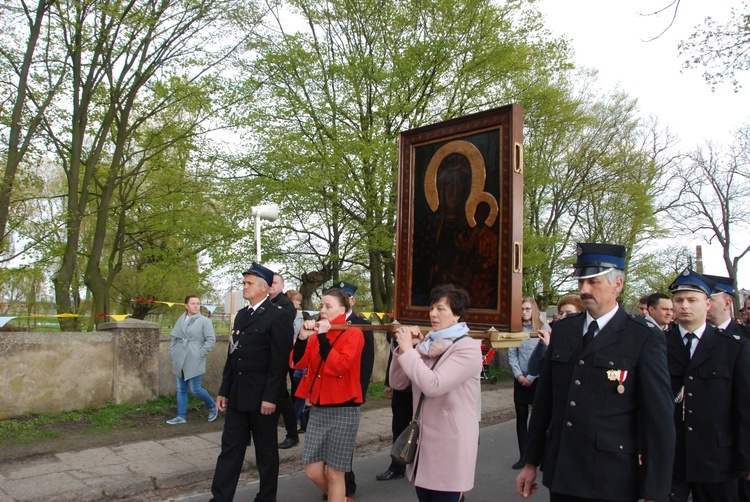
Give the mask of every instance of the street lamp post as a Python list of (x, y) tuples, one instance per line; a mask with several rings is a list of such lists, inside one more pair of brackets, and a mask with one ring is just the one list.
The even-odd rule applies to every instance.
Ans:
[(272, 222), (277, 221), (279, 213), (279, 208), (278, 204), (266, 204), (268, 205), (252, 206), (249, 214), (254, 217), (254, 224), (256, 247), (256, 262), (260, 263), (261, 259), (261, 250), (260, 227), (260, 220), (264, 220)]

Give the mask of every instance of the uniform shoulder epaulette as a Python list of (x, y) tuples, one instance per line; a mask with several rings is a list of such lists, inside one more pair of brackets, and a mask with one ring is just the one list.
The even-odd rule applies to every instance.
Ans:
[(643, 326), (645, 326), (649, 328), (655, 328), (660, 330), (661, 332), (661, 328), (650, 321), (647, 320), (639, 315), (631, 314), (629, 314), (628, 317), (631, 321), (635, 322)]
[(732, 333), (727, 330), (719, 328), (715, 328), (716, 332), (720, 335), (732, 339), (736, 342), (741, 344), (745, 342), (745, 338), (738, 334)]

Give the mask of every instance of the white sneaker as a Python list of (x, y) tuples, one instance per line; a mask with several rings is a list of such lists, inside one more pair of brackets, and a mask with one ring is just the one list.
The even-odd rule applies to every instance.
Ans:
[(217, 406), (212, 407), (214, 408), (209, 409), (208, 416), (208, 422), (211, 422), (215, 420), (218, 416), (219, 411)]
[(178, 416), (174, 418), (166, 421), (166, 423), (172, 425), (183, 424), (187, 422), (186, 418), (180, 417)]

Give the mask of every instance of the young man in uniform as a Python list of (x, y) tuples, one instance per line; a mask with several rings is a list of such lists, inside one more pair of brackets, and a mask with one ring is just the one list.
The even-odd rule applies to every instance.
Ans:
[(711, 306), (712, 281), (689, 269), (685, 269), (670, 286), (674, 300), (677, 325), (666, 334), (670, 377), (675, 403), (673, 417), (676, 434), (676, 444), (670, 501), (686, 502), (690, 493), (694, 502), (722, 501), (730, 502), (738, 500), (738, 479), (743, 475), (746, 479), (750, 470), (750, 399), (750, 346), (742, 336), (717, 329), (706, 322), (707, 314)]

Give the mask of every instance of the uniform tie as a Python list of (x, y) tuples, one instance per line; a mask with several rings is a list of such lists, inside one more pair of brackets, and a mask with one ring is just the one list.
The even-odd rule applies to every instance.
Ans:
[(584, 348), (593, 340), (595, 333), (598, 329), (598, 324), (596, 320), (593, 320), (589, 325), (586, 333), (583, 338), (583, 344)]
[(685, 336), (685, 343), (686, 347), (691, 358), (692, 358), (692, 350), (693, 340), (697, 338), (697, 336), (692, 332), (688, 332)]

